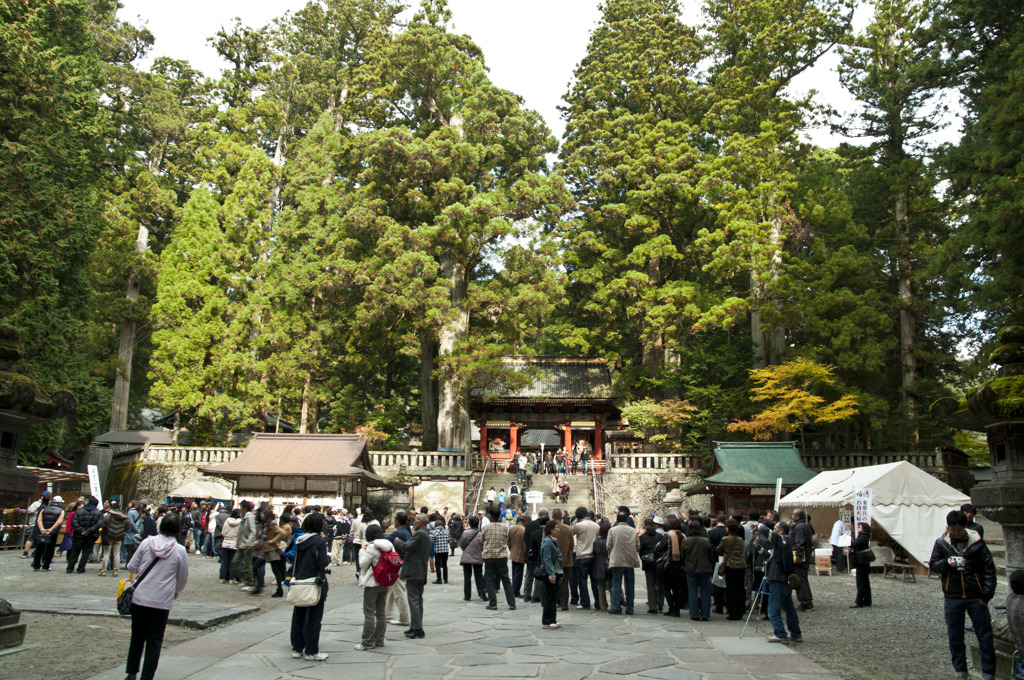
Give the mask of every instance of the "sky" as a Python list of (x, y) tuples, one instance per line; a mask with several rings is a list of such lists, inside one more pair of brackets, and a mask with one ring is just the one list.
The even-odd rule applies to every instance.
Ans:
[[(565, 126), (557, 109), (568, 88), (575, 67), (585, 55), (590, 33), (600, 17), (598, 0), (449, 0), (455, 31), (470, 35), (482, 49), (494, 83), (523, 97), (528, 106), (542, 115), (557, 138), (561, 138)], [(187, 60), (205, 75), (215, 77), (224, 64), (206, 40), (223, 26), (230, 26), (236, 16), (249, 26), (262, 26), (288, 10), (295, 11), (304, 6), (308, 0), (206, 0), (178, 0), (174, 2), (151, 0), (121, 0), (124, 5), (119, 17), (136, 23), (140, 17), (155, 35), (155, 45), (149, 57), (164, 56)], [(851, 112), (857, 109), (855, 103), (842, 87), (835, 69), (838, 57), (830, 52), (817, 67), (801, 75), (790, 88), (792, 94), (803, 94), (812, 89), (819, 91), (818, 100), (840, 111)], [(822, 127), (805, 131), (804, 137), (820, 146), (834, 146), (844, 140)], [(699, 0), (682, 0), (683, 18), (688, 24), (699, 21)], [(855, 23), (862, 25), (870, 18), (862, 8)]]

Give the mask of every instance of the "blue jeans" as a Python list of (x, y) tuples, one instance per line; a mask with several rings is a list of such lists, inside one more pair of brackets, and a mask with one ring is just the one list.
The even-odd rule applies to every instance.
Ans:
[(574, 565), (578, 590), (579, 604), (585, 608), (590, 608), (591, 604), (588, 588), (588, 578), (595, 591), (595, 604), (599, 601), (596, 592), (596, 583), (593, 578), (593, 566), (594, 558), (591, 557), (577, 558)]
[(212, 532), (205, 532), (203, 536), (203, 543), (202, 554), (208, 557), (212, 557), (216, 555), (216, 552), (214, 548), (214, 536)]
[(792, 592), (786, 583), (781, 581), (769, 581), (768, 586), (768, 614), (775, 636), (784, 639), (788, 637), (782, 621), (782, 610), (786, 615), (786, 624), (789, 630), (789, 636), (796, 637), (802, 636), (797, 612), (793, 603)]
[(702, 572), (698, 573), (686, 572), (689, 611), (691, 619), (699, 619), (708, 620), (710, 616), (712, 600), (711, 580), (712, 572)]
[(635, 577), (634, 568), (630, 567), (612, 567), (612, 600), (610, 612), (618, 613), (622, 611), (623, 597), (623, 580), (625, 580), (625, 606), (627, 614), (632, 614), (634, 609), (634, 583)]
[(193, 538), (193, 548), (196, 553), (201, 553), (202, 544), (202, 540), (203, 530), (200, 528), (192, 528)]
[(983, 678), (989, 679), (994, 677), (996, 666), (996, 658), (991, 619), (988, 606), (977, 599), (953, 598), (945, 598), (944, 603), (944, 614), (947, 627), (948, 641), (953, 667), (958, 677), (968, 677), (964, 627), (966, 615), (970, 616), (980, 648)]

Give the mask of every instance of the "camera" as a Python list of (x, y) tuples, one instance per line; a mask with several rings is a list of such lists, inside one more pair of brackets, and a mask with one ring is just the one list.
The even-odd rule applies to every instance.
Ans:
[(960, 571), (964, 571), (966, 562), (965, 558), (961, 556), (954, 556), (950, 558), (950, 564)]
[(332, 572), (330, 568), (331, 567), (325, 567), (323, 571), (324, 574), (326, 575), (330, 575)]

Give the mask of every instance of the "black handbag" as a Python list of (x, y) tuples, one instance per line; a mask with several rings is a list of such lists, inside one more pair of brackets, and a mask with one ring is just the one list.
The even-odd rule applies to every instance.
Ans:
[(644, 570), (649, 570), (656, 567), (657, 559), (657, 554), (652, 551), (651, 552), (647, 552), (640, 555), (641, 565)]
[(877, 560), (872, 548), (856, 551), (856, 556), (857, 564), (870, 564)]
[(135, 589), (149, 573), (160, 559), (154, 556), (154, 560), (139, 577), (133, 581), (130, 587), (126, 584), (121, 593), (117, 598), (116, 603), (117, 612), (123, 616), (129, 616), (131, 613), (131, 608), (133, 593)]
[(543, 566), (539, 566), (534, 569), (533, 574), (533, 578), (539, 581), (546, 581), (550, 578), (546, 570)]

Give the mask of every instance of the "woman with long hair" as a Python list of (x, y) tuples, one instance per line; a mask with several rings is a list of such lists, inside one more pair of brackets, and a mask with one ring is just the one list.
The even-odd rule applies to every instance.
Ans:
[(743, 530), (736, 519), (729, 519), (726, 524), (727, 531), (716, 551), (723, 556), (724, 577), (726, 582), (725, 593), (726, 598), (727, 616), (728, 620), (739, 620), (743, 618), (744, 611), (745, 591), (744, 583), (745, 579), (746, 565), (744, 554), (745, 543)]
[(860, 561), (857, 554), (870, 549), (871, 528), (869, 524), (862, 522), (857, 524), (857, 536), (851, 547), (851, 561), (856, 569), (856, 596), (855, 601), (850, 608), (869, 607), (873, 604), (870, 585), (870, 561)]
[(185, 548), (177, 542), (180, 525), (178, 515), (166, 515), (161, 523), (159, 535), (147, 538), (141, 544), (126, 567), (128, 571), (140, 575), (133, 592), (131, 608), (131, 638), (126, 665), (127, 680), (136, 680), (142, 661), (142, 677), (148, 680), (154, 677), (159, 660), (163, 638), (170, 610), (175, 599), (185, 588), (188, 578), (188, 560)]
[(265, 584), (265, 565), (269, 562), (276, 581), (276, 590), (272, 597), (283, 597), (283, 583), (285, 579), (285, 565), (282, 554), (281, 542), (287, 543), (291, 536), (291, 527), (287, 523), (282, 526), (278, 526), (272, 507), (268, 505), (260, 511), (257, 534), (259, 539), (254, 550), (253, 566), (256, 577), (256, 584), (249, 592), (254, 595), (258, 595)]

